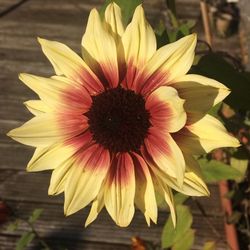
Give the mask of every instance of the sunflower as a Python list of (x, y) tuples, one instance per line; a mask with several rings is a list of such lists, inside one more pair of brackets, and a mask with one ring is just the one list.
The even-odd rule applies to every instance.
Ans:
[(145, 19), (144, 11), (141, 5), (136, 8), (131, 22), (125, 29), (122, 22), (121, 9), (113, 2), (106, 8), (104, 20), (101, 19), (96, 9), (91, 10), (85, 33), (82, 39), (82, 58), (65, 45), (58, 42), (38, 38), (44, 53), (54, 67), (56, 75), (49, 78), (20, 73), (20, 80), (37, 93), (40, 99), (27, 101), (25, 104), (34, 117), (19, 128), (11, 130), (8, 135), (18, 142), (35, 147), (35, 152), (27, 167), (27, 171), (53, 170), (48, 193), (54, 195), (64, 192), (65, 197), (64, 210), (66, 215), (72, 214), (92, 203), (86, 225), (94, 221), (104, 206), (117, 225), (124, 227), (129, 225), (133, 217), (136, 207), (142, 211), (148, 224), (157, 222), (157, 208), (156, 193), (164, 198), (169, 207), (174, 225), (176, 220), (172, 189), (190, 196), (202, 196), (210, 194), (203, 180), (199, 165), (193, 156), (209, 152), (216, 147), (235, 147), (239, 145), (238, 141), (228, 133), (220, 122), (206, 113), (210, 108), (223, 100), (230, 93), (229, 89), (217, 81), (196, 74), (187, 74), (193, 62), (197, 36), (193, 34), (157, 49), (154, 31)]

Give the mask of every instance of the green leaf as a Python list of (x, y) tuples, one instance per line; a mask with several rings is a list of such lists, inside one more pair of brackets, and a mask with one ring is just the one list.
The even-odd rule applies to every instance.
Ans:
[(244, 109), (249, 110), (250, 108), (249, 95), (250, 97), (250, 79), (248, 74), (239, 72), (221, 56), (215, 53), (211, 53), (204, 56), (199, 60), (198, 64), (191, 69), (191, 73), (195, 73), (203, 75), (214, 79), (222, 83), (227, 86), (231, 90), (231, 94), (224, 100), (228, 105), (235, 109)]
[(43, 211), (43, 209), (35, 209), (32, 214), (29, 218), (29, 220), (27, 220), (31, 223), (34, 223), (41, 215)]
[(184, 203), (184, 202), (190, 197), (181, 193), (176, 193), (174, 196), (174, 200), (176, 205), (179, 205), (180, 203), (180, 205)]
[(234, 180), (241, 177), (241, 173), (237, 170), (229, 165), (223, 163), (219, 161), (213, 160), (208, 161), (207, 159), (200, 159), (198, 160), (204, 176), (206, 182), (216, 182), (222, 180)]
[(213, 241), (208, 241), (204, 244), (203, 249), (204, 250), (216, 250), (216, 243)]
[(13, 232), (18, 229), (18, 228), (20, 221), (18, 219), (14, 222), (9, 224), (7, 228), (7, 231), (12, 232)]
[(180, 240), (179, 240), (173, 245), (172, 250), (190, 250), (192, 247), (194, 242), (195, 230), (191, 229), (190, 229), (188, 230), (187, 230), (185, 234), (184, 234)]
[(35, 234), (32, 232), (27, 232), (23, 233), (21, 237), (18, 241), (16, 246), (16, 250), (22, 250), (26, 248), (32, 241), (35, 237)]
[(158, 23), (158, 24), (156, 28), (155, 27), (155, 32), (157, 43), (157, 48), (159, 48), (169, 43), (168, 36), (165, 25), (164, 24), (162, 20)]
[(188, 231), (191, 226), (193, 219), (193, 218), (188, 207), (186, 206), (181, 205), (177, 205), (176, 209), (177, 219), (176, 227), (174, 228), (171, 218), (169, 217), (163, 229), (161, 240), (162, 248), (167, 248), (172, 246), (180, 240), (182, 240), (182, 238), (187, 231)]
[(238, 181), (236, 182), (240, 182), (244, 179), (248, 166), (248, 159), (239, 159), (232, 157), (230, 159), (230, 165), (234, 168), (241, 173), (241, 177), (240, 177), (234, 180)]
[(118, 5), (120, 6), (122, 13), (123, 24), (126, 26), (131, 19), (133, 15), (135, 8), (142, 3), (142, 0), (105, 0), (105, 1), (99, 12), (102, 17), (104, 17), (105, 10), (109, 3), (114, 2)]
[(227, 223), (231, 224), (235, 224), (238, 223), (242, 216), (242, 213), (238, 211), (234, 211), (227, 219)]
[(218, 115), (218, 113), (221, 107), (222, 103), (223, 102), (221, 102), (217, 104), (210, 109), (208, 113), (209, 114), (213, 116), (218, 119), (219, 117), (220, 121), (221, 121), (220, 117)]

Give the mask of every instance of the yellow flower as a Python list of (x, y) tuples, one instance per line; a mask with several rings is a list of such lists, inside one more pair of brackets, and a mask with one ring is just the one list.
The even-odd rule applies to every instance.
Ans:
[(206, 113), (214, 105), (221, 101), (229, 94), (229, 90), (219, 82), (199, 75), (187, 74), (193, 62), (196, 43), (196, 35), (192, 34), (157, 50), (155, 34), (146, 20), (142, 6), (137, 7), (130, 24), (124, 29), (121, 19), (121, 10), (114, 2), (106, 8), (104, 22), (94, 8), (90, 13), (86, 30), (82, 40), (82, 53), (83, 59), (66, 46), (60, 43), (38, 38), (43, 51), (54, 67), (56, 75), (49, 78), (20, 73), (20, 80), (38, 94), (40, 100), (30, 100), (24, 104), (36, 116), (20, 127), (9, 132), (9, 136), (22, 143), (36, 147), (35, 153), (28, 165), (27, 170), (32, 172), (53, 169), (49, 190), (50, 196), (64, 192), (65, 196), (64, 210), (66, 215), (72, 214), (92, 203), (92, 207), (86, 222), (86, 226), (95, 219), (104, 206), (117, 225), (124, 227), (130, 225), (136, 206), (144, 213), (147, 223), (157, 222), (157, 207), (155, 192), (163, 196), (169, 206), (174, 224), (176, 220), (172, 189), (193, 196), (209, 195), (209, 191), (201, 176), (199, 166), (193, 155), (204, 153), (218, 147), (234, 147), (239, 145), (237, 140), (228, 134), (220, 122)]

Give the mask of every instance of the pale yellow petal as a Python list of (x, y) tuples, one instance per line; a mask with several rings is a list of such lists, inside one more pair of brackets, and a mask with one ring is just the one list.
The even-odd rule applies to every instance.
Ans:
[(23, 73), (19, 75), (20, 80), (27, 85), (31, 89), (36, 92), (43, 102), (53, 110), (61, 112), (75, 112), (82, 113), (86, 112), (90, 108), (92, 101), (90, 96), (87, 90), (83, 87), (79, 85), (75, 84), (75, 82), (69, 79), (64, 77), (50, 78), (41, 77), (29, 74)]
[(56, 168), (53, 171), (51, 176), (50, 183), (48, 191), (49, 196), (50, 195), (56, 195), (61, 193), (64, 192), (65, 188), (65, 184), (68, 177), (69, 178), (71, 171), (74, 171), (74, 169), (72, 168), (74, 160), (72, 157), (65, 161), (61, 162), (59, 166), (59, 163)]
[(55, 41), (51, 41), (44, 39), (38, 38), (38, 40), (41, 45), (43, 51), (46, 56), (52, 64), (57, 75), (63, 75), (70, 79), (71, 79), (87, 88), (91, 94), (95, 94), (103, 90), (103, 86), (99, 80), (84, 61), (81, 57), (64, 44)]
[(135, 66), (141, 66), (150, 59), (156, 50), (156, 40), (154, 32), (150, 25), (147, 21), (145, 17), (144, 10), (140, 4), (136, 9), (134, 13), (133, 18), (130, 24), (128, 25), (122, 38), (123, 46), (124, 44), (125, 56), (127, 62), (132, 61)]
[(141, 71), (135, 81), (137, 86), (136, 90), (144, 95), (147, 95), (158, 87), (171, 84), (176, 79), (186, 74), (190, 68), (193, 62), (194, 56), (194, 52), (196, 44), (196, 35), (192, 34), (170, 44), (164, 46), (157, 50), (152, 57)]
[[(172, 138), (170, 134), (161, 132), (156, 128), (150, 127), (148, 136), (144, 140), (146, 148), (145, 152), (143, 150), (144, 157), (145, 159), (152, 158), (155, 164), (164, 172), (173, 177), (177, 179), (179, 186), (181, 187), (183, 183), (184, 174), (185, 170), (185, 163), (183, 155), (179, 147)], [(147, 152), (149, 156), (144, 153)]]
[(9, 136), (13, 139), (24, 144), (36, 147), (45, 147), (57, 142), (58, 141), (62, 138), (62, 135), (58, 125), (54, 116), (48, 113), (45, 113), (33, 118), (24, 124), (20, 127), (12, 130), (7, 134)]
[(179, 96), (185, 100), (184, 109), (190, 114), (192, 114), (191, 120), (194, 120), (194, 115), (198, 119), (205, 115), (209, 110), (212, 107), (223, 100), (230, 92), (228, 88), (222, 84), (215, 80), (199, 75), (192, 74), (188, 74), (177, 79), (175, 83), (172, 86), (177, 89)]
[(162, 197), (164, 197), (164, 199), (168, 206), (169, 206), (171, 218), (173, 223), (174, 227), (176, 226), (176, 212), (174, 199), (173, 194), (171, 188), (165, 183), (157, 176), (156, 176), (152, 179), (154, 180), (154, 184), (157, 190)]
[(135, 202), (136, 206), (143, 212), (148, 225), (149, 227), (150, 225), (150, 220), (151, 220), (155, 223), (157, 223), (157, 216), (158, 211), (157, 206), (155, 195), (154, 187), (150, 172), (146, 163), (143, 159), (142, 157), (135, 153), (132, 154), (136, 157), (134, 160), (136, 179), (136, 185)]
[(67, 162), (72, 156), (75, 152), (76, 149), (73, 147), (64, 145), (60, 143), (59, 144), (55, 144), (45, 148), (38, 148), (36, 154), (34, 154), (34, 155), (29, 162), (27, 167), (27, 171), (32, 172), (41, 171), (49, 169), (54, 169), (58, 167), (65, 162)]
[(109, 4), (106, 9), (105, 12), (105, 19), (107, 26), (108, 24), (108, 29), (112, 32), (114, 37), (118, 36), (120, 37), (123, 35), (124, 31), (124, 27), (122, 21), (121, 9), (120, 8), (117, 4), (113, 2), (114, 3)]
[(170, 176), (152, 164), (149, 165), (151, 169), (157, 177), (161, 180), (163, 184), (168, 186), (173, 189), (179, 192), (189, 196), (208, 196), (209, 192), (204, 182), (200, 176), (200, 174), (196, 172), (197, 164), (197, 163), (193, 164), (186, 159), (184, 160), (187, 160), (187, 164), (186, 168), (189, 170), (185, 172), (184, 179), (182, 187), (179, 186), (177, 182), (176, 178)]
[(191, 154), (202, 154), (207, 153), (216, 148), (223, 147), (236, 147), (240, 146), (239, 141), (228, 133), (222, 123), (215, 118), (209, 115), (206, 115), (200, 120), (188, 126), (177, 132), (174, 136), (175, 140), (182, 150)]
[(133, 82), (137, 74), (147, 61), (152, 57), (156, 50), (156, 40), (154, 32), (150, 25), (147, 21), (145, 17), (144, 10), (140, 4), (136, 9), (133, 16), (131, 23), (127, 27), (122, 37), (122, 41), (124, 49), (126, 64), (127, 62), (127, 68), (126, 85), (130, 88), (136, 89), (134, 85), (133, 87)]
[(75, 169), (70, 174), (66, 181), (65, 186), (65, 196), (64, 211), (67, 216), (74, 213), (88, 205), (92, 201), (95, 199), (99, 192), (102, 184), (108, 172), (110, 163), (110, 159), (109, 152), (100, 146), (96, 144), (83, 151), (76, 159), (76, 161), (73, 167)]
[(51, 108), (42, 101), (40, 100), (30, 100), (25, 102), (24, 103), (24, 104), (31, 113), (36, 116), (44, 113), (48, 113), (52, 111)]
[(104, 206), (104, 200), (102, 187), (101, 186), (100, 191), (97, 196), (95, 200), (94, 200), (92, 204), (91, 209), (85, 223), (85, 227), (86, 227), (95, 220), (100, 212)]
[(118, 156), (118, 160), (113, 160), (109, 177), (105, 185), (104, 200), (106, 208), (108, 212), (117, 225), (122, 226), (120, 227), (125, 227), (129, 225), (133, 217), (135, 209), (134, 208), (135, 186), (135, 177), (133, 161), (128, 153), (122, 153)]
[(119, 80), (119, 75), (117, 55), (117, 50), (115, 40), (113, 36), (105, 29), (98, 12), (95, 8), (90, 13), (85, 33), (82, 39), (82, 52), (84, 60), (99, 77), (101, 78), (105, 77), (110, 87), (117, 87)]

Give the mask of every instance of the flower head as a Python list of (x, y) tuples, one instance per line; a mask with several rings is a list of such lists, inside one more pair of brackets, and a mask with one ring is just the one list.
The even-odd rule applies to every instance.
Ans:
[(217, 147), (238, 146), (238, 141), (228, 134), (220, 122), (206, 113), (214, 105), (221, 101), (229, 94), (229, 90), (222, 84), (216, 81), (199, 75), (187, 74), (193, 62), (196, 43), (196, 35), (192, 34), (157, 50), (155, 34), (145, 18), (142, 6), (137, 6), (131, 22), (125, 29), (121, 19), (121, 10), (115, 3), (111, 3), (106, 10), (103, 22), (95, 8), (90, 13), (86, 30), (82, 40), (82, 59), (68, 47), (58, 42), (38, 38), (44, 53), (53, 65), (56, 75), (49, 78), (20, 73), (20, 80), (38, 94), (40, 99), (27, 101), (25, 105), (36, 116), (20, 127), (9, 132), (9, 136), (22, 143), (36, 147), (35, 153), (27, 167), (27, 171), (53, 170), (49, 190), (50, 196), (64, 192), (65, 196), (64, 210), (66, 215), (72, 214), (92, 203), (86, 225), (92, 222), (104, 206), (114, 221), (120, 226), (127, 226), (131, 221), (136, 207), (144, 213), (147, 223), (157, 222), (157, 205), (155, 196), (156, 192), (163, 196), (170, 209), (172, 218), (175, 224), (175, 212), (172, 189), (193, 196), (201, 196), (210, 194), (203, 180), (199, 167), (193, 155), (205, 153)]

